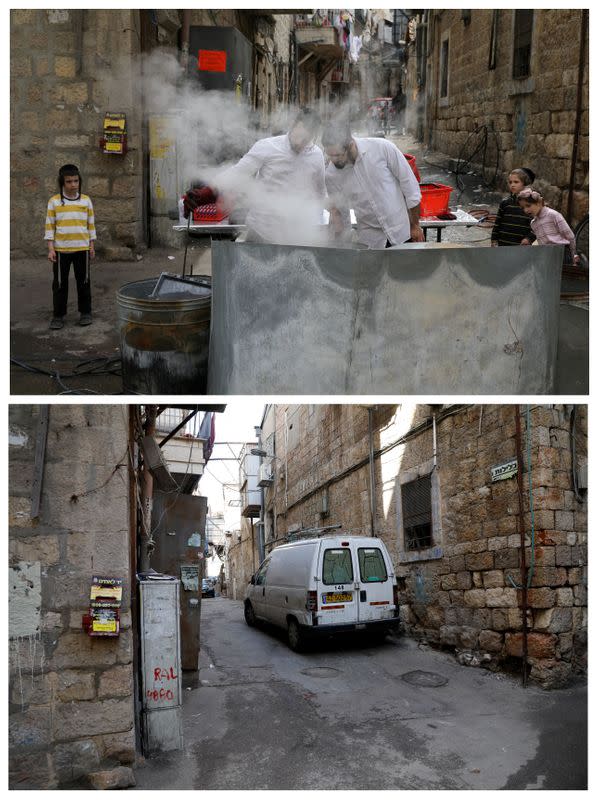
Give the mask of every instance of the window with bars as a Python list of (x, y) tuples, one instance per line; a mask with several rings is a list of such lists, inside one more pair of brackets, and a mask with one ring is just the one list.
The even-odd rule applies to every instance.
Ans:
[(431, 475), (427, 475), (404, 484), (401, 487), (403, 526), (405, 540), (404, 545), (406, 551), (419, 550), (433, 546), (432, 513), (431, 486)]
[(518, 79), (529, 77), (531, 73), (531, 51), (534, 13), (533, 9), (522, 9), (520, 10), (515, 10), (514, 27), (513, 72), (513, 78)]

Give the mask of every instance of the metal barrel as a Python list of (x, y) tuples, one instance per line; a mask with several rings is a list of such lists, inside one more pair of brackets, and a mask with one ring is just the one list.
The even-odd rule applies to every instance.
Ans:
[(211, 311), (211, 278), (202, 276), (200, 280), (207, 290), (204, 296), (180, 293), (169, 297), (151, 297), (159, 278), (153, 278), (126, 284), (117, 291), (117, 301), (120, 336), (123, 389), (125, 393), (140, 394), (205, 394), (207, 387), (208, 359)]

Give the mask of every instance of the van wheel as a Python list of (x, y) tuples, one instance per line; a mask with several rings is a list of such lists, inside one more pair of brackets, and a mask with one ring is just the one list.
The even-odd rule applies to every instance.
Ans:
[(248, 626), (253, 627), (256, 625), (256, 619), (254, 611), (252, 606), (250, 602), (246, 602), (244, 608), (244, 617), (246, 622)]
[(298, 624), (295, 619), (290, 619), (288, 623), (287, 635), (289, 647), (295, 652), (301, 652), (304, 647), (304, 638)]

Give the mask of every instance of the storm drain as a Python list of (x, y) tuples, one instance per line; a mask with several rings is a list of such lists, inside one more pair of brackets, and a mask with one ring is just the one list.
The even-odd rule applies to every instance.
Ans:
[(448, 683), (448, 679), (441, 675), (431, 672), (419, 670), (416, 670), (411, 672), (406, 673), (401, 676), (402, 680), (413, 685), (425, 687), (437, 687), (442, 686)]
[(330, 667), (311, 667), (300, 671), (301, 673), (310, 677), (319, 677), (326, 678), (330, 677), (334, 674), (338, 674), (340, 670)]

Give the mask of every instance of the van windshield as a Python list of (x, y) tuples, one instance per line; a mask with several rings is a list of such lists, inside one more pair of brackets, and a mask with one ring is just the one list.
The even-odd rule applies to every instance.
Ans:
[(386, 581), (388, 577), (385, 563), (380, 549), (376, 548), (358, 548), (358, 557), (361, 581), (366, 582), (381, 582)]
[(326, 549), (324, 553), (323, 563), (322, 578), (324, 584), (339, 584), (351, 582), (353, 579), (353, 567), (350, 549), (345, 548), (339, 548), (335, 549)]

